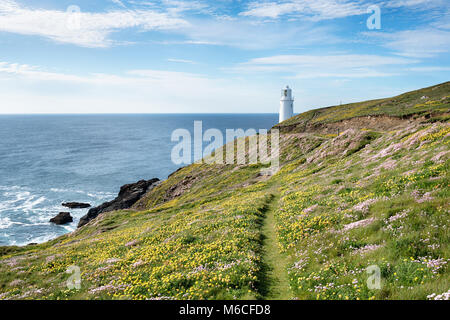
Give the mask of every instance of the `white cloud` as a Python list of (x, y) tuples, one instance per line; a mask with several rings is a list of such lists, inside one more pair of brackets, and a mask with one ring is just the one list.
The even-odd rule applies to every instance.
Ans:
[(15, 63), (0, 62), (0, 74), (17, 76), (31, 80), (40, 81), (63, 82), (96, 85), (124, 85), (147, 86), (156, 82), (178, 81), (182, 82), (203, 81), (207, 81), (207, 78), (201, 75), (181, 72), (150, 70), (131, 70), (122, 75), (99, 73), (94, 73), (82, 76), (64, 73), (46, 71), (41, 67)]
[[(280, 87), (288, 82), (294, 89), (297, 97), (296, 104), (296, 112), (306, 111), (306, 106), (316, 107), (336, 104), (341, 100), (346, 102), (370, 99), (398, 93), (405, 90), (390, 86), (388, 92), (383, 92), (387, 87), (375, 84), (373, 78), (392, 76), (401, 72), (408, 75), (412, 72), (426, 72), (439, 71), (434, 67), (414, 67), (416, 60), (398, 57), (367, 55), (350, 55), (306, 55), (277, 56), (253, 59), (237, 66), (234, 70), (237, 74), (224, 77), (193, 73), (146, 69), (134, 70), (119, 74), (106, 73), (74, 74), (48, 70), (42, 67), (0, 61), (0, 94), (2, 98), (0, 113), (114, 113), (221, 112), (277, 112)], [(258, 68), (268, 68), (279, 74), (263, 73), (265, 81), (251, 81), (258, 78), (259, 74), (254, 78), (246, 72), (258, 72)], [(371, 90), (367, 91), (366, 83), (370, 83)]]
[(193, 64), (197, 63), (195, 61), (184, 59), (178, 59), (170, 58), (168, 59), (167, 60), (167, 61), (177, 63)]
[(166, 8), (168, 12), (175, 14), (188, 11), (194, 11), (197, 13), (210, 13), (212, 12), (208, 5), (204, 3), (197, 1), (189, 1), (169, 0), (162, 0), (162, 5)]
[(184, 43), (215, 45), (221, 45), (253, 50), (285, 47), (304, 46), (321, 43), (333, 44), (341, 40), (333, 33), (332, 28), (320, 26), (314, 26), (309, 23), (292, 23), (288, 25), (276, 22), (272, 23), (262, 23), (243, 18), (234, 20), (212, 19), (203, 19), (192, 21), (188, 27), (176, 31), (186, 36), (188, 40)]
[(444, 4), (446, 0), (389, 0), (391, 1), (386, 1), (381, 4), (384, 7), (390, 8), (411, 7), (416, 7), (419, 9), (428, 9), (431, 7), (436, 7), (440, 6)]
[(254, 1), (249, 4), (248, 10), (240, 13), (239, 15), (274, 19), (286, 15), (310, 19), (315, 21), (340, 18), (351, 16), (366, 14), (367, 8), (371, 5), (378, 5), (382, 8), (399, 8), (404, 7), (422, 10), (427, 10), (431, 8), (446, 6), (446, 0), (392, 0), (388, 1), (370, 0), (281, 0), (277, 1)]
[(287, 13), (292, 13), (295, 6), (294, 3), (276, 3), (272, 2), (268, 3), (255, 3), (255, 2), (249, 5), (249, 10), (241, 13), (241, 15), (245, 16), (264, 17), (272, 18), (276, 18)]
[(420, 61), (416, 60), (396, 57), (373, 55), (352, 54), (342, 54), (338, 55), (283, 55), (259, 58), (253, 59), (247, 62), (242, 63), (231, 69), (231, 71), (238, 72), (272, 72), (285, 73), (288, 78), (308, 79), (311, 78), (359, 78), (382, 77), (398, 75), (398, 72), (388, 71), (382, 71), (377, 69), (389, 66), (391, 68), (397, 66), (413, 64)]
[(74, 75), (44, 71), (40, 68), (36, 66), (32, 66), (25, 64), (12, 63), (4, 62), (0, 62), (0, 75), (13, 76), (18, 76), (33, 80), (46, 81), (61, 81), (82, 82), (86, 82), (85, 78)]
[(278, 90), (271, 90), (261, 84), (253, 84), (238, 77), (234, 78), (209, 77), (201, 74), (160, 70), (131, 70), (121, 75), (113, 74), (98, 74), (78, 75), (54, 72), (50, 72), (40, 67), (4, 62), (0, 62), (0, 95), (4, 98), (0, 108), (0, 113), (27, 113), (31, 112), (44, 113), (57, 113), (124, 112), (130, 113), (151, 112), (242, 112), (244, 106), (258, 106), (262, 110), (267, 106), (271, 110), (271, 95), (275, 100), (272, 111), (276, 111)]
[(449, 52), (450, 44), (450, 31), (431, 28), (423, 28), (425, 29), (407, 30), (389, 33), (379, 32), (367, 32), (363, 34), (380, 41), (383, 46), (392, 50), (401, 56), (417, 58), (427, 58), (436, 56), (436, 55)]
[(244, 64), (253, 65), (284, 65), (302, 67), (316, 67), (320, 66), (327, 67), (363, 67), (398, 64), (409, 64), (415, 61), (403, 58), (364, 54), (342, 54), (340, 55), (282, 55), (267, 57), (253, 59)]
[(120, 0), (111, 0), (113, 3), (119, 6), (124, 8), (126, 7), (122, 1)]
[(360, 1), (338, 0), (316, 0), (312, 1), (308, 0), (293, 0), (289, 1), (265, 2), (251, 2), (247, 11), (241, 13), (241, 15), (246, 16), (276, 18), (280, 16), (288, 14), (293, 15), (299, 15), (305, 17), (309, 17), (313, 20), (318, 20), (331, 19), (363, 14), (366, 13), (367, 6), (362, 7)]
[[(311, 26), (311, 23), (305, 24), (292, 23), (288, 26), (276, 23), (268, 24), (251, 21), (247, 18), (237, 17), (232, 18), (211, 12), (209, 7), (202, 2), (196, 1), (191, 2), (171, 0), (163, 0), (150, 6), (146, 6), (145, 2), (134, 5), (133, 9), (116, 9), (112, 11), (96, 13), (88, 12), (70, 12), (54, 10), (36, 9), (25, 7), (12, 0), (2, 0), (0, 4), (0, 31), (29, 35), (37, 35), (63, 43), (69, 43), (86, 47), (105, 47), (124, 42), (120, 42), (112, 40), (113, 33), (121, 30), (133, 28), (146, 31), (153, 30), (164, 30), (186, 38), (182, 40), (177, 40), (178, 43), (193, 44), (233, 46), (245, 49), (263, 49), (281, 46), (291, 46), (306, 45), (323, 42), (332, 43), (337, 42), (337, 37), (331, 34), (330, 29), (325, 27)], [(198, 13), (209, 13), (208, 17), (184, 19), (180, 16), (187, 11)], [(174, 43), (174, 40), (167, 40), (168, 44)]]
[(416, 72), (422, 72), (426, 73), (431, 72), (441, 72), (450, 71), (450, 67), (440, 66), (425, 66), (421, 67), (417, 67), (409, 68), (408, 70)]
[(121, 29), (134, 28), (139, 28), (143, 30), (163, 30), (174, 29), (188, 26), (187, 21), (164, 12), (160, 12), (149, 10), (119, 10), (101, 13), (78, 12), (74, 9), (69, 12), (55, 10), (33, 9), (21, 6), (17, 2), (10, 0), (2, 0), (0, 3), (0, 31), (3, 31), (27, 35), (36, 35), (45, 37), (58, 42), (74, 44), (89, 47), (105, 47), (112, 44), (112, 40), (109, 39), (110, 34)]
[(357, 68), (346, 71), (348, 72), (328, 72), (312, 71), (302, 72), (290, 78), (299, 79), (306, 79), (327, 78), (342, 78), (346, 79), (355, 78), (367, 78), (388, 77), (400, 75), (400, 73), (396, 72), (383, 72), (367, 68)]

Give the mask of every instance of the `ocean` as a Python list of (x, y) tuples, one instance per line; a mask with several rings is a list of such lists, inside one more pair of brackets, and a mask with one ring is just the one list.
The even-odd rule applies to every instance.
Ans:
[[(130, 115), (0, 115), (0, 245), (25, 245), (29, 243), (41, 243), (75, 230), (80, 217), (86, 214), (89, 209), (67, 209), (60, 204), (68, 201), (87, 202), (94, 206), (113, 199), (118, 193), (120, 186), (140, 180), (153, 178), (166, 179), (169, 174), (181, 166), (171, 162), (171, 150), (178, 142), (171, 142), (172, 132), (176, 129), (186, 129), (193, 133), (194, 121), (202, 121), (203, 132), (210, 128), (217, 128), (225, 134), (225, 129), (269, 129), (278, 122), (278, 114), (156, 114)], [(75, 222), (62, 226), (53, 225), (48, 220), (62, 211), (70, 212)]]

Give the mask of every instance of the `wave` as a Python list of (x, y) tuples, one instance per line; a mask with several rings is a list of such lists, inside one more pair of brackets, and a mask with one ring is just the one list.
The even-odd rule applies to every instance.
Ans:
[(28, 223), (17, 221), (13, 221), (8, 217), (0, 217), (0, 229), (7, 229), (14, 225), (25, 227), (43, 226), (48, 225), (48, 221), (44, 223), (45, 222), (32, 222)]
[(59, 193), (75, 193), (86, 194), (86, 192), (81, 190), (73, 190), (61, 188), (50, 188), (51, 193), (52, 192)]
[(24, 191), (15, 193), (11, 192), (7, 192), (3, 193), (3, 197), (11, 197), (12, 199), (0, 201), (0, 211), (6, 210), (11, 208), (11, 207), (15, 206), (15, 204), (21, 201), (26, 200), (30, 197), (31, 193), (27, 191)]
[(6, 229), (10, 227), (13, 223), (8, 217), (0, 217), (0, 229)]
[(26, 240), (9, 240), (9, 245), (18, 246), (24, 246), (30, 243), (43, 243), (51, 240), (54, 239), (60, 235), (61, 234), (59, 234), (55, 232), (52, 232), (45, 235), (34, 237), (27, 237)]
[(16, 190), (22, 188), (19, 186), (8, 186), (0, 185), (0, 190), (5, 191)]
[(26, 200), (22, 207), (23, 209), (28, 211), (32, 211), (34, 207), (44, 202), (47, 198), (43, 196), (39, 197), (39, 198), (33, 201), (33, 199), (35, 199), (35, 196), (31, 196), (30, 198)]
[[(74, 201), (87, 202), (94, 206), (115, 197), (115, 194), (108, 192), (96, 192), (54, 187), (42, 190), (34, 190), (30, 187), (0, 185), (0, 228), (2, 232), (0, 234), (0, 243), (5, 243), (9, 245), (24, 245), (31, 242), (41, 243), (49, 240), (66, 233), (74, 231), (80, 218), (88, 212), (89, 208), (79, 209), (69, 209), (62, 206), (62, 202), (67, 201)], [(63, 211), (69, 211), (74, 219), (74, 222), (61, 226), (56, 226), (48, 221), (57, 214)]]
[(88, 197), (98, 199), (103, 199), (110, 198), (114, 197), (114, 193), (108, 192), (96, 192), (96, 193), (79, 190), (75, 190), (56, 188), (51, 188), (50, 190), (51, 192), (60, 193), (75, 193), (87, 195)]

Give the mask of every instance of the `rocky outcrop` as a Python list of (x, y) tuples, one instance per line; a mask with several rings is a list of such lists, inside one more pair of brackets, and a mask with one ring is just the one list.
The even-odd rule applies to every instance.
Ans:
[(196, 181), (197, 177), (196, 177), (189, 175), (182, 179), (179, 183), (178, 183), (170, 187), (167, 191), (165, 196), (164, 197), (164, 201), (169, 201), (175, 198), (180, 196), (184, 193), (189, 190), (195, 181)]
[(81, 218), (79, 222), (78, 227), (84, 226), (86, 224), (90, 221), (96, 218), (101, 213), (113, 211), (118, 210), (127, 209), (131, 207), (149, 191), (159, 183), (159, 179), (155, 178), (150, 180), (142, 180), (138, 182), (132, 184), (128, 184), (121, 187), (118, 196), (113, 200), (109, 202), (106, 202), (97, 207), (91, 208), (86, 215)]
[(86, 208), (92, 207), (91, 206), (91, 205), (87, 203), (75, 202), (65, 202), (67, 203), (62, 203), (62, 206), (73, 209)]
[(58, 225), (62, 225), (68, 223), (73, 222), (73, 219), (69, 212), (60, 212), (58, 215), (51, 219), (50, 218), (50, 222), (54, 223)]

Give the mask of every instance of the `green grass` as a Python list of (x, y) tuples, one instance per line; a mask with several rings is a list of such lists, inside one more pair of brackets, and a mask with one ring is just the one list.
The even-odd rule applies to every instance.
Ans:
[[(449, 95), (449, 84), (445, 83), (394, 98), (352, 105), (353, 113), (349, 113), (349, 107), (321, 109), (312, 117), (311, 111), (288, 121), (302, 127), (304, 119), (326, 126), (328, 121), (379, 112), (392, 116), (408, 115), (409, 119), (388, 130), (376, 128), (349, 128), (338, 135), (315, 131), (303, 133), (288, 130), (280, 136), (281, 168), (274, 176), (261, 176), (259, 171), (267, 165), (219, 165), (193, 164), (178, 171), (150, 192), (131, 209), (103, 214), (83, 228), (43, 244), (21, 247), (0, 247), (0, 299), (310, 299), (427, 299), (427, 295), (447, 292), (450, 287), (450, 239), (449, 184), (450, 124), (442, 118), (423, 117), (423, 107), (406, 107), (424, 95), (437, 101)], [(73, 265), (81, 267), (82, 290), (67, 290), (67, 268)], [(380, 290), (368, 288), (366, 268), (373, 265), (379, 266), (382, 277)], [(426, 112), (448, 114), (448, 105), (433, 103), (426, 104)], [(392, 101), (406, 105), (403, 109), (394, 111)]]
[[(262, 255), (262, 267), (260, 281), (258, 285), (260, 294), (259, 298), (273, 300), (287, 300), (293, 298), (287, 275), (287, 261), (286, 257), (279, 249), (277, 235), (277, 227), (275, 215), (279, 198), (279, 194), (275, 193), (266, 209), (261, 231), (263, 244)], [(271, 189), (275, 192), (277, 190)]]
[(428, 118), (428, 121), (444, 121), (448, 120), (448, 113), (450, 105), (450, 82), (446, 82), (441, 84), (426, 88), (406, 93), (392, 98), (380, 99), (342, 105), (312, 110), (293, 117), (274, 127), (282, 128), (289, 128), (289, 130), (302, 131), (309, 125), (316, 125), (336, 122), (358, 117), (373, 116), (388, 116), (400, 118), (419, 117), (423, 117)]

